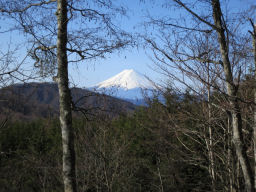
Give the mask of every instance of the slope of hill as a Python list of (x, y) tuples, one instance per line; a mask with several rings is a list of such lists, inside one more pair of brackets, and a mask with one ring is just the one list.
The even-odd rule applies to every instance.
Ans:
[[(57, 84), (53, 83), (30, 83), (26, 84), (19, 84), (4, 88), (0, 90), (0, 110), (2, 111), (2, 115), (11, 113), (14, 118), (25, 118), (48, 117), (57, 116), (59, 112), (58, 89)], [(79, 111), (86, 112), (88, 115), (102, 113), (114, 115), (133, 111), (136, 107), (135, 105), (129, 102), (102, 94), (92, 92), (84, 89), (76, 88), (72, 88), (71, 91), (72, 95), (73, 107), (74, 111)]]

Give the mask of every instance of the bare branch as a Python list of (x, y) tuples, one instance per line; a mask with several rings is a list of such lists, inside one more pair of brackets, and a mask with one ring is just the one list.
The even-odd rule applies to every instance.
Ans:
[(212, 24), (209, 22), (205, 20), (189, 8), (183, 3), (181, 2), (183, 1), (177, 0), (172, 0), (175, 2), (185, 9), (195, 17), (202, 22), (206, 24), (216, 30), (220, 30), (213, 24)]
[(0, 12), (5, 13), (11, 14), (14, 13), (21, 13), (26, 11), (32, 7), (36, 7), (49, 4), (57, 1), (55, 0), (51, 0), (47, 1), (43, 1), (39, 3), (34, 3), (30, 4), (24, 8), (20, 9), (8, 10), (4, 9), (0, 9)]

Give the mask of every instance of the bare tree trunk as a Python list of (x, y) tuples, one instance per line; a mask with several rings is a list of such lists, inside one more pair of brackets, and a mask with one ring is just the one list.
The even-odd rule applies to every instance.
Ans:
[(251, 33), (253, 40), (253, 46), (254, 62), (254, 124), (253, 126), (254, 134), (253, 138), (254, 142), (254, 187), (256, 190), (256, 105), (255, 107), (256, 101), (256, 26), (251, 19), (251, 23), (253, 28), (253, 32), (251, 32)]
[(256, 67), (256, 24), (254, 27), (254, 37), (253, 41), (254, 55), (254, 66), (255, 64), (254, 69), (254, 127), (253, 125), (254, 135), (253, 139), (254, 141), (254, 187), (256, 190), (256, 105), (255, 107), (256, 101), (256, 69), (255, 71)]
[(229, 191), (231, 192), (235, 191), (232, 189), (234, 189), (233, 187), (235, 175), (234, 177), (234, 164), (233, 166), (234, 162), (231, 160), (233, 159), (232, 156), (232, 146), (231, 137), (232, 139), (231, 122), (232, 118), (230, 113), (228, 111), (227, 133), (227, 150), (228, 152), (227, 157), (228, 171), (229, 187)]
[[(212, 132), (212, 128), (210, 124), (210, 121), (208, 126), (209, 136), (209, 150), (208, 152), (210, 164), (210, 172), (212, 183), (212, 191), (214, 192), (216, 191), (215, 180), (214, 160), (213, 151), (213, 143)], [(210, 103), (208, 103), (208, 114), (209, 122), (211, 117), (211, 113), (210, 109), (211, 111)], [(210, 102), (209, 99), (209, 91), (208, 94), (208, 102)]]
[(242, 122), (239, 105), (236, 97), (237, 95), (237, 90), (235, 85), (233, 81), (233, 77), (231, 69), (231, 66), (228, 54), (228, 47), (226, 38), (225, 33), (225, 28), (222, 19), (222, 14), (219, 0), (212, 0), (213, 16), (215, 25), (217, 29), (218, 38), (222, 59), (226, 82), (228, 95), (229, 95), (229, 101), (231, 108), (232, 120), (233, 136), (232, 140), (236, 151), (236, 154), (238, 158), (243, 172), (243, 176), (245, 181), (246, 190), (249, 192), (254, 191), (254, 185), (253, 172), (250, 166), (248, 156), (247, 157), (245, 146), (243, 142), (242, 127)]
[(67, 0), (58, 0), (57, 3), (57, 14), (56, 12), (58, 24), (57, 47), (58, 76), (57, 79), (59, 91), (60, 115), (60, 121), (62, 133), (63, 157), (63, 170), (64, 192), (76, 192), (76, 181), (75, 160), (74, 139), (74, 135), (72, 127), (72, 123), (71, 100), (71, 95), (69, 87), (68, 70), (68, 66), (67, 51), (66, 47), (67, 43), (67, 25), (68, 21), (67, 16)]
[(208, 123), (209, 141), (209, 149), (208, 154), (210, 163), (209, 165), (209, 169), (211, 177), (212, 183), (212, 191), (214, 192), (216, 191), (215, 180), (214, 162), (213, 151), (213, 143), (212, 132), (211, 119), (211, 114), (210, 97), (210, 93), (211, 95), (210, 88), (210, 78), (209, 63), (207, 63), (207, 79), (208, 87), (207, 85), (208, 93), (207, 92), (208, 100)]
[(160, 161), (160, 160), (157, 156), (157, 167), (158, 175), (160, 182), (160, 192), (164, 192), (163, 182), (162, 177), (160, 170), (160, 165), (159, 167)]

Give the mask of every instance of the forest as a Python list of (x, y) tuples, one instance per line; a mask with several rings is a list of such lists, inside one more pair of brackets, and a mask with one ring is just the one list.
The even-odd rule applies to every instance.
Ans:
[[(143, 31), (125, 31), (115, 24), (115, 19), (127, 16), (127, 7), (123, 7), (120, 1), (108, 0), (104, 1), (98, 0), (0, 0), (0, 35), (17, 31), (22, 34), (27, 43), (24, 58), (18, 54), (21, 48), (11, 45), (6, 49), (0, 48), (0, 192), (24, 191), (60, 192), (75, 192), (79, 191), (92, 192), (128, 192), (132, 191), (155, 192), (175, 191), (180, 192), (201, 191), (256, 192), (256, 55), (256, 4), (248, 0), (246, 10), (228, 9), (229, 2), (224, 0), (205, 0), (139, 1), (141, 8), (149, 4), (153, 7), (160, 2), (162, 7), (167, 9), (168, 16), (158, 13), (148, 13), (143, 22)], [(70, 65), (91, 60), (103, 59), (116, 52), (132, 49), (141, 48), (145, 50), (151, 59), (155, 70), (166, 79), (162, 83), (155, 82), (156, 91), (152, 97), (145, 94), (146, 105), (136, 105), (102, 94), (96, 94), (71, 87), (69, 69)], [(40, 84), (45, 88), (35, 92), (29, 88), (21, 88), (20, 84), (29, 85), (35, 81), (53, 79), (53, 84)], [(237, 6), (242, 4), (232, 2)], [(31, 68), (28, 63), (33, 63)]]

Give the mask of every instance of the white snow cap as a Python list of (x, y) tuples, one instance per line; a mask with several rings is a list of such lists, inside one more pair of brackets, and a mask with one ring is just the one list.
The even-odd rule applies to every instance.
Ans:
[(154, 87), (152, 83), (143, 75), (137, 72), (132, 69), (127, 69), (125, 70), (124, 70), (118, 74), (96, 85), (98, 89), (99, 88), (104, 88), (117, 87), (127, 89), (141, 88), (146, 89), (153, 89)]

